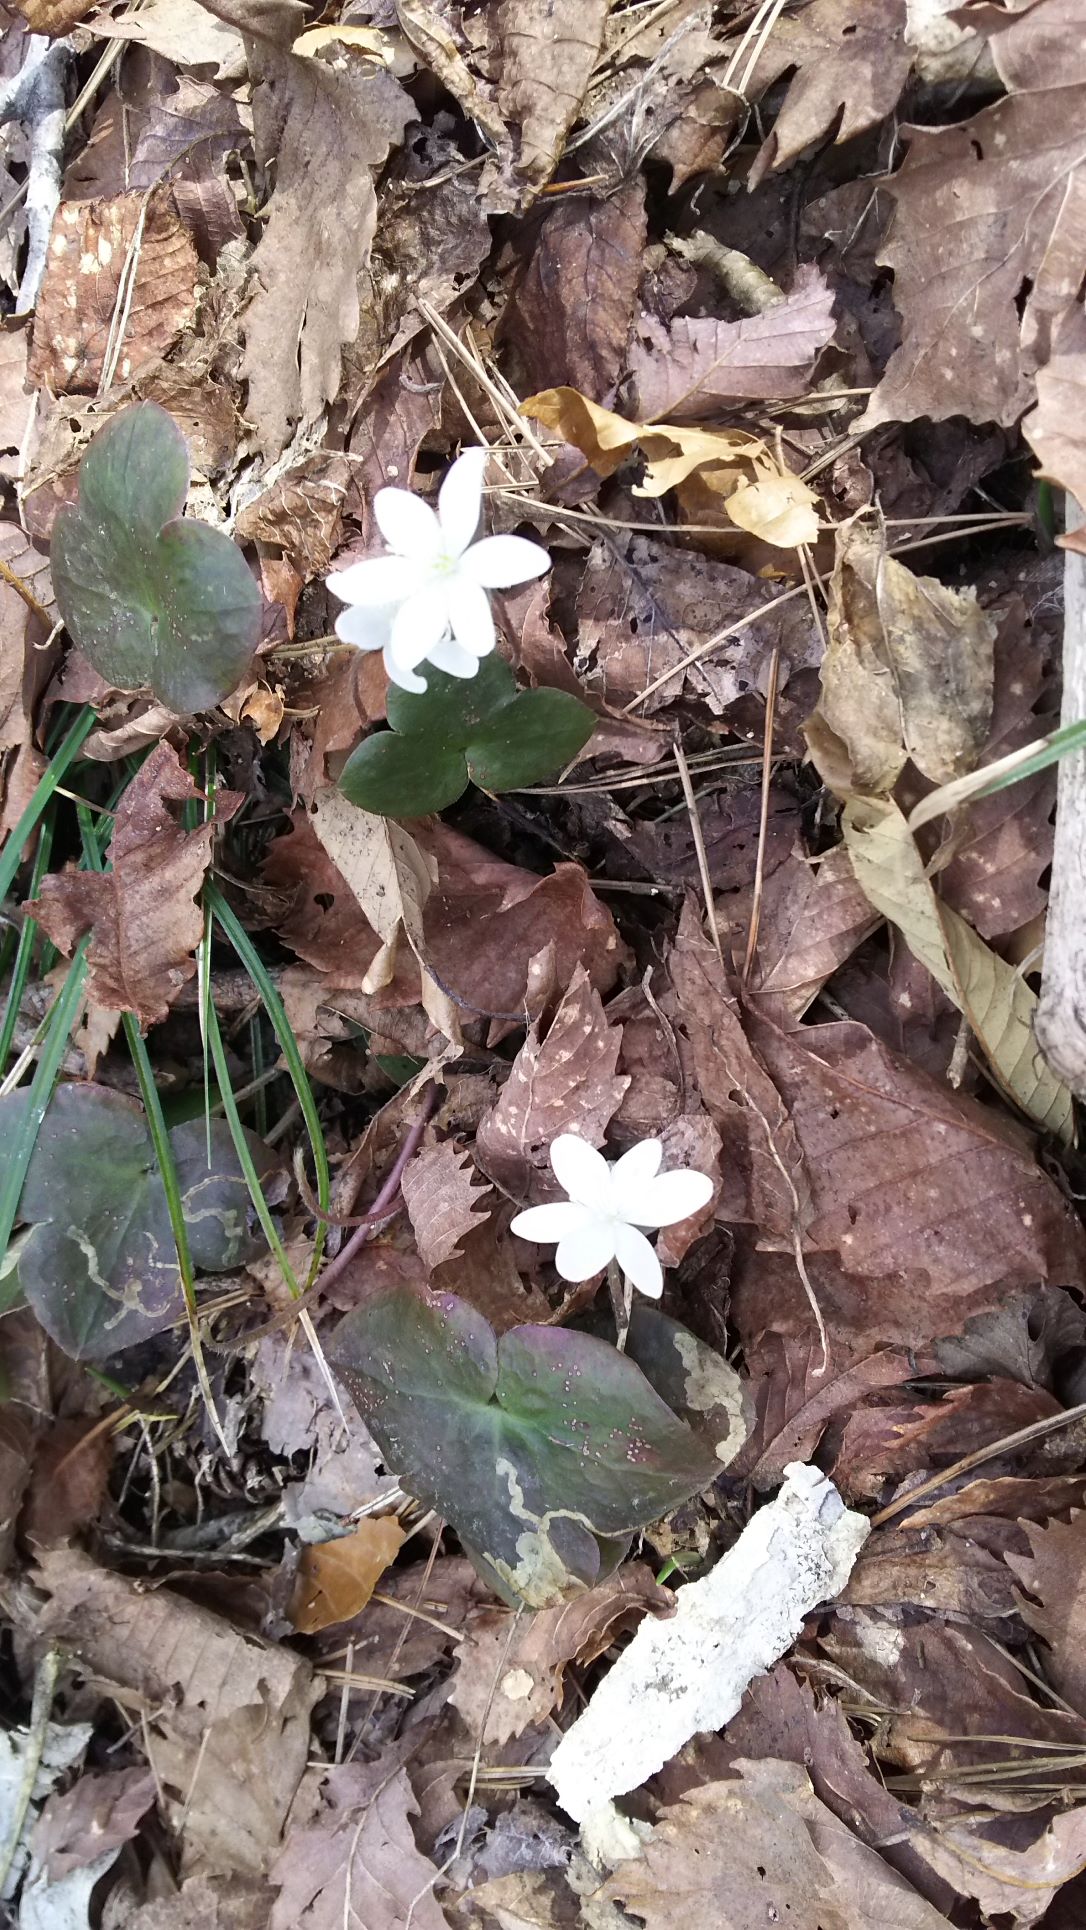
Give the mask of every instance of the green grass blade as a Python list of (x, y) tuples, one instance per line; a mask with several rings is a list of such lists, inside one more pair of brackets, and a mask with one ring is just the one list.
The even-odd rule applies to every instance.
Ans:
[(291, 1295), (298, 1298), (301, 1290), (271, 1215), (247, 1140), (234, 1094), (217, 1014), (212, 1004), (208, 1012), (208, 1037), (214, 1067), (226, 1118), (240, 1165), (247, 1184), (258, 1220), (269, 1246), (275, 1255)]
[[(259, 993), (278, 1042), (301, 1110), (312, 1152), (318, 1203), (325, 1212), (330, 1208), (330, 1173), (325, 1142), (314, 1095), (293, 1030), (279, 994), (253, 942), (216, 884), (209, 880), (205, 887), (205, 900)], [(323, 1256), (327, 1228), (319, 1222), (308, 1278), (309, 1285), (315, 1279)]]
[(22, 859), (24, 848), (42, 817), (52, 797), (97, 721), (96, 713), (88, 704), (80, 711), (48, 765), (32, 796), (17, 823), (0, 858), (0, 901), (7, 897)]
[(1086, 748), (1086, 719), (1080, 719), (1022, 747), (962, 778), (954, 780), (940, 787), (917, 805), (909, 816), (909, 828), (914, 830), (938, 816), (958, 808), (963, 804), (992, 795), (1019, 782), (1065, 757)]
[[(33, 918), (25, 917), (21, 928), (12, 968), (3, 1023), (0, 1029), (0, 1077), (6, 1068), (12, 1045), (22, 997), (28, 978), (38, 926)], [(53, 815), (50, 811), (41, 824), (29, 887), (29, 898), (36, 899), (51, 856), (53, 833)]]

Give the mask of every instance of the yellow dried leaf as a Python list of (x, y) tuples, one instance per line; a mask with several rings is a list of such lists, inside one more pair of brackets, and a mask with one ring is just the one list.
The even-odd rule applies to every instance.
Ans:
[(800, 478), (790, 473), (775, 472), (742, 485), (727, 497), (725, 507), (733, 523), (771, 545), (782, 548), (793, 548), (817, 542), (819, 527), (816, 495)]
[(353, 1532), (339, 1539), (306, 1547), (302, 1552), (289, 1615), (298, 1633), (314, 1634), (330, 1626), (352, 1619), (369, 1601), (378, 1580), (396, 1556), (406, 1537), (395, 1517), (360, 1520)]
[(381, 30), (371, 27), (341, 24), (329, 26), (316, 26), (305, 31), (292, 43), (291, 52), (302, 57), (312, 57), (328, 45), (336, 43), (352, 48), (392, 69), (395, 63), (395, 53), (391, 42)]
[(1041, 1128), (1068, 1142), (1073, 1128), (1071, 1092), (1048, 1067), (1035, 1038), (1033, 1024), (1037, 1001), (1026, 981), (981, 938), (979, 934), (937, 896), (925, 874), (923, 862), (903, 814), (891, 800), (850, 798), (841, 825), (855, 874), (871, 905), (898, 929), (911, 950), (965, 1016), (987, 1060), (993, 1079), (1012, 1101)]

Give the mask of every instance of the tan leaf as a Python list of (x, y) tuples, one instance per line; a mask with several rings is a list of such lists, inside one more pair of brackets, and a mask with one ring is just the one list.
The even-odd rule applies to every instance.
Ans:
[(361, 1519), (350, 1534), (303, 1548), (290, 1607), (290, 1618), (297, 1632), (309, 1635), (351, 1619), (367, 1604), (380, 1577), (394, 1559), (406, 1537), (395, 1516)]
[(604, 1887), (604, 1894), (643, 1920), (648, 1930), (685, 1930), (693, 1923), (740, 1927), (766, 1920), (789, 1923), (790, 1930), (871, 1930), (872, 1924), (892, 1924), (895, 1930), (938, 1930), (947, 1920), (873, 1850), (857, 1837), (817, 1798), (804, 1768), (768, 1758), (735, 1763), (741, 1780), (705, 1784), (689, 1791), (679, 1804), (666, 1810), (644, 1845), (641, 1860), (621, 1865)]
[(1030, 1551), (1028, 1556), (1008, 1553), (1005, 1558), (1031, 1600), (1022, 1601), (1021, 1612), (1025, 1621), (1046, 1643), (1046, 1669), (1056, 1691), (1086, 1716), (1086, 1512), (1078, 1511), (1066, 1522), (1053, 1520), (1045, 1526), (1025, 1525)]
[(710, 420), (736, 399), (782, 399), (803, 394), (817, 356), (834, 337), (834, 293), (819, 270), (805, 266), (799, 270), (791, 292), (761, 312), (728, 322), (709, 317), (678, 316), (667, 329), (647, 314), (642, 320), (630, 358), (639, 412), (644, 419), (686, 422)]
[[(1023, 430), (1037, 457), (1041, 474), (1073, 495), (1086, 513), (1086, 313), (1077, 305), (1070, 310), (1057, 337), (1053, 358), (1037, 372), (1037, 407), (1024, 419)], [(1086, 522), (1059, 538), (1064, 547), (1086, 552)]]
[(648, 1566), (629, 1562), (614, 1577), (560, 1607), (543, 1609), (520, 1621), (510, 1645), (510, 1611), (490, 1608), (474, 1616), (457, 1651), (457, 1665), (450, 1696), (476, 1740), (495, 1748), (545, 1719), (563, 1700), (565, 1667), (574, 1661), (586, 1666), (606, 1651), (618, 1636), (635, 1628), (646, 1612), (669, 1610), (673, 1597), (655, 1582)]
[(65, 1794), (52, 1793), (43, 1807), (34, 1832), (34, 1857), (45, 1869), (49, 1884), (58, 1883), (69, 1873), (95, 1863), (100, 1856), (134, 1839), (143, 1816), (156, 1800), (156, 1783), (150, 1770), (130, 1769), (83, 1774)]
[(272, 1887), (255, 1878), (240, 1876), (219, 1876), (204, 1873), (188, 1877), (176, 1894), (146, 1902), (124, 1918), (124, 1930), (266, 1930), (275, 1893)]
[(14, 0), (17, 9), (27, 21), (32, 32), (57, 37), (65, 35), (92, 11), (96, 0)]
[(828, 616), (829, 641), (821, 672), (820, 703), (807, 727), (812, 753), (828, 783), (836, 790), (879, 794), (891, 790), (909, 756), (937, 784), (973, 768), (983, 751), (991, 719), (996, 623), (978, 607), (975, 591), (951, 591), (934, 578), (918, 577), (885, 552), (876, 530), (854, 523), (839, 534)]
[(775, 473), (741, 485), (725, 494), (724, 505), (731, 520), (740, 528), (776, 547), (793, 548), (816, 543), (819, 534), (818, 498), (815, 492), (797, 476), (785, 473)]
[(448, 1920), (432, 1893), (440, 1872), (416, 1847), (410, 1820), (419, 1810), (405, 1771), (400, 1767), (392, 1774), (380, 1761), (372, 1765), (349, 1763), (330, 1768), (319, 1779), (319, 1801), (308, 1823), (291, 1828), (272, 1872), (280, 1887), (267, 1930), (342, 1930), (345, 1923), (377, 1930), (448, 1930)]
[(317, 793), (309, 820), (320, 842), (349, 887), (382, 945), (370, 966), (360, 989), (372, 993), (389, 984), (395, 972), (397, 949), (402, 935), (419, 963), (421, 1001), (428, 1016), (445, 1037), (455, 1042), (461, 1038), (457, 1008), (432, 977), (426, 963), (423, 909), (433, 887), (434, 876), (421, 849), (400, 825), (352, 806), (334, 786)]
[(910, 948), (967, 1019), (1000, 1088), (1037, 1125), (1068, 1142), (1073, 1134), (1073, 1095), (1047, 1064), (1035, 1039), (1033, 1022), (1038, 1000), (1022, 975), (990, 948), (970, 925), (936, 896), (905, 817), (891, 800), (851, 799), (841, 821), (854, 871), (871, 904), (900, 931)]
[(1086, 175), (1080, 132), (1086, 105), (1086, 48), (1080, 0), (1042, 0), (1000, 19), (989, 46), (1008, 95), (966, 121), (936, 129), (911, 129), (905, 161), (885, 182), (897, 205), (892, 230), (879, 258), (894, 270), (894, 302), (902, 318), (903, 337), (858, 427), (862, 430), (886, 421), (955, 416), (1012, 426), (1033, 399), (1033, 376), (1050, 358), (1053, 326), (1079, 295), (1082, 275), (1081, 203)]
[[(161, 187), (150, 194), (131, 192), (100, 200), (62, 202), (54, 221), (46, 270), (36, 307), (28, 379), (56, 394), (94, 392), (102, 377), (117, 311), (127, 309), (115, 371), (124, 383), (165, 355), (195, 318), (201, 271), (195, 243), (180, 218), (171, 188)], [(122, 293), (122, 278), (135, 263), (130, 293)]]
[(422, 1149), (404, 1170), (401, 1187), (421, 1258), (429, 1272), (460, 1253), (459, 1241), (487, 1218), (489, 1207), (480, 1208), (480, 1200), (490, 1189), (478, 1186), (470, 1152), (450, 1139), (438, 1145)]
[(242, 35), (214, 17), (198, 0), (143, 0), (138, 12), (131, 7), (114, 20), (100, 13), (93, 26), (96, 36), (126, 40), (145, 47), (186, 70), (211, 67), (216, 79), (245, 77), (245, 53)]
[(241, 540), (275, 544), (297, 565), (304, 582), (325, 571), (341, 540), (344, 506), (352, 466), (340, 453), (323, 451), (305, 458), (281, 474), (243, 506), (235, 520), (235, 533)]
[(186, 832), (170, 808), (197, 798), (196, 787), (177, 754), (165, 740), (148, 757), (118, 804), (108, 856), (112, 869), (103, 875), (67, 868), (62, 874), (46, 876), (33, 912), (55, 944), (69, 955), (80, 938), (89, 930), (87, 1000), (110, 1011), (133, 1011), (144, 1025), (159, 1023), (196, 966), (192, 955), (203, 934), (203, 913), (195, 901), (210, 862), (214, 830), (211, 822)]
[(561, 156), (567, 136), (580, 111), (592, 72), (600, 53), (611, 0), (499, 0), (489, 11), (488, 29), (498, 66), (497, 99), (503, 117), (512, 126), (515, 151), (511, 173), (527, 199), (548, 181)]
[(137, 1583), (107, 1571), (70, 1546), (42, 1554), (37, 1578), (47, 1597), (38, 1632), (65, 1645), (87, 1674), (113, 1684), (124, 1705), (147, 1712), (149, 1749), (165, 1799), (167, 1817), (183, 1834), (186, 1858), (221, 1872), (266, 1872), (308, 1758), (310, 1712), (321, 1691), (304, 1659), (285, 1648), (269, 1646), (164, 1588), (148, 1593)]
[(630, 1082), (615, 1073), (622, 1039), (621, 1028), (610, 1024), (584, 967), (579, 965), (543, 1039), (533, 1022), (498, 1099), (479, 1126), (475, 1148), (480, 1166), (506, 1192), (518, 1200), (555, 1198), (561, 1193), (548, 1165), (551, 1140), (563, 1132), (575, 1132), (597, 1147), (603, 1144), (607, 1126)]
[(872, 931), (878, 920), (853, 870), (846, 851), (838, 845), (815, 861), (793, 852), (769, 874), (764, 890), (756, 956), (746, 991), (762, 1010), (779, 1022), (800, 1019), (830, 977)]
[(789, 166), (806, 149), (834, 128), (834, 143), (842, 144), (875, 125), (894, 109), (908, 77), (912, 54), (905, 40), (906, 0), (811, 0), (807, 6), (774, 22), (746, 89), (748, 98), (757, 98), (791, 69), (795, 69), (788, 91), (749, 177), (752, 188), (769, 171)]

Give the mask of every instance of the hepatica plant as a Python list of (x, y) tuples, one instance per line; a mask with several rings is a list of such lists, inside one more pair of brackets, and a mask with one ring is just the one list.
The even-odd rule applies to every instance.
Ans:
[[(538, 782), (581, 751), (595, 727), (595, 716), (569, 693), (543, 689), (519, 691), (508, 667), (495, 654), (496, 632), (488, 592), (529, 582), (550, 568), (550, 556), (540, 545), (514, 535), (490, 535), (477, 540), (487, 450), (468, 449), (453, 464), (440, 488), (437, 512), (408, 490), (383, 489), (374, 498), (374, 516), (391, 554), (355, 563), (327, 578), (330, 590), (347, 605), (335, 622), (339, 639), (361, 650), (381, 650), (392, 685), (387, 706), (391, 732), (368, 738), (351, 757), (340, 779), (345, 795), (359, 807), (391, 817), (438, 811), (454, 801), (472, 780), (492, 791)], [(418, 673), (424, 663), (432, 668), (428, 679)]]
[(556, 1245), (555, 1264), (560, 1276), (573, 1284), (585, 1281), (615, 1260), (635, 1289), (659, 1299), (664, 1282), (660, 1262), (645, 1233), (678, 1223), (703, 1208), (713, 1195), (713, 1181), (707, 1175), (689, 1169), (660, 1173), (664, 1147), (658, 1138), (641, 1141), (612, 1164), (578, 1134), (560, 1134), (549, 1149), (552, 1168), (568, 1199), (526, 1209), (512, 1220), (511, 1232), (532, 1241)]
[(69, 634), (101, 676), (120, 690), (148, 689), (175, 712), (186, 714), (213, 707), (234, 689), (247, 668), (260, 637), (262, 597), (240, 551), (224, 533), (183, 514), (190, 474), (186, 441), (171, 417), (155, 403), (140, 403), (119, 413), (95, 435), (80, 464), (78, 500), (58, 513), (51, 544), (51, 569), (57, 605)]

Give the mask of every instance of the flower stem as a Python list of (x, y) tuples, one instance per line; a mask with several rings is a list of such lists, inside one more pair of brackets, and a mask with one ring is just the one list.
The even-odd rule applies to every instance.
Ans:
[(616, 1327), (616, 1347), (619, 1352), (625, 1351), (631, 1316), (633, 1289), (631, 1283), (620, 1267), (617, 1259), (611, 1259), (608, 1268), (608, 1286)]

